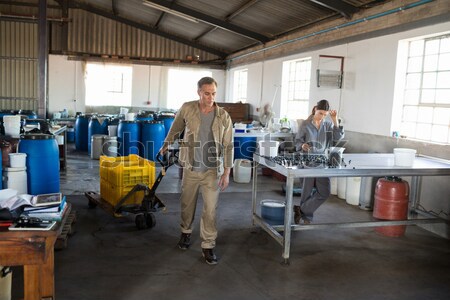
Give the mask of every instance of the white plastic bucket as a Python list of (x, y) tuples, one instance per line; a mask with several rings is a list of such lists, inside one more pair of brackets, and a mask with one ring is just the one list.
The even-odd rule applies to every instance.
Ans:
[(3, 171), (3, 188), (5, 188), (17, 190), (18, 194), (28, 194), (27, 183), (27, 175), (26, 168), (24, 167), (22, 168), (5, 168)]
[(395, 148), (393, 149), (394, 155), (394, 162), (395, 166), (410, 167), (412, 167), (414, 162), (416, 151), (415, 149), (403, 148)]
[(268, 141), (265, 140), (257, 142), (259, 143), (259, 155), (263, 156), (274, 157), (278, 155), (278, 151), (279, 143), (278, 141)]
[(136, 114), (134, 113), (127, 113), (125, 116), (125, 120), (129, 121), (133, 121), (135, 120)]
[(26, 158), (27, 154), (25, 153), (9, 153), (8, 156), (9, 154), (10, 167), (13, 168), (22, 168), (26, 167)]
[(64, 143), (64, 135), (56, 135), (56, 140), (58, 144), (59, 145), (63, 145)]
[(354, 205), (358, 205), (359, 203), (360, 192), (361, 182), (361, 177), (347, 177), (346, 180), (347, 180), (346, 185), (346, 197), (345, 197), (347, 204)]
[(16, 138), (20, 137), (21, 117), (20, 115), (11, 115), (13, 116), (5, 115), (7, 116), (3, 116), (3, 121), (4, 125), (5, 133), (6, 136), (10, 136)]
[(233, 178), (234, 182), (241, 183), (249, 183), (251, 180), (251, 175), (252, 165), (250, 160), (244, 159), (237, 159), (234, 161), (233, 174)]

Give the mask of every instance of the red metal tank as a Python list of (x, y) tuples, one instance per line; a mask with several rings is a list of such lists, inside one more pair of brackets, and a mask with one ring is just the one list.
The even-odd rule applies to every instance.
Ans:
[[(407, 182), (397, 177), (386, 177), (378, 180), (375, 190), (373, 216), (378, 219), (385, 220), (406, 220), (408, 214), (409, 192), (409, 186)], [(392, 237), (398, 237), (404, 235), (407, 226), (390, 226), (376, 227), (376, 231), (384, 235)]]

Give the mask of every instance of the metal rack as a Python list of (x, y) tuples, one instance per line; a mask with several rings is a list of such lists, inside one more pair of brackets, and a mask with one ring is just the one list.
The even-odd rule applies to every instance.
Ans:
[[(394, 154), (343, 154), (344, 164), (336, 168), (330, 168), (324, 165), (313, 168), (306, 168), (301, 165), (287, 166), (277, 163), (272, 159), (254, 154), (253, 159), (252, 206), (252, 217), (253, 225), (259, 225), (284, 248), (282, 256), (285, 264), (289, 263), (291, 231), (333, 228), (348, 228), (422, 224), (427, 223), (440, 223), (446, 221), (418, 209), (420, 202), (420, 193), (422, 176), (450, 176), (450, 161), (426, 156), (417, 156), (412, 167), (400, 167), (394, 166)], [(400, 221), (379, 221), (336, 223), (326, 223), (303, 225), (293, 225), (291, 221), (293, 212), (293, 187), (295, 178), (318, 177), (357, 177), (355, 176), (366, 177), (399, 176), (411, 176), (411, 189), (409, 201), (409, 213), (408, 220)], [(284, 225), (271, 226), (256, 213), (257, 185), (257, 168), (260, 164), (286, 176), (286, 188), (285, 221)]]

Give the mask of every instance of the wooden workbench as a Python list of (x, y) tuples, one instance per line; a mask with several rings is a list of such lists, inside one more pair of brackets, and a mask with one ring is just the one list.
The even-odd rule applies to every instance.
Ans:
[(21, 231), (0, 231), (0, 265), (7, 266), (24, 266), (24, 300), (35, 300), (45, 298), (54, 299), (54, 246), (57, 236), (57, 230), (43, 231), (30, 231), (25, 230)]

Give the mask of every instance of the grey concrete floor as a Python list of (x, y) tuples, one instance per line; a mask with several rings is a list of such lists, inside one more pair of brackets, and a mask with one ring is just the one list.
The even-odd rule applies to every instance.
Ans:
[[(200, 242), (198, 230), (202, 199), (198, 204), (192, 246), (186, 252), (175, 247), (179, 237), (179, 191), (181, 182), (176, 167), (171, 168), (158, 187), (157, 194), (167, 205), (167, 211), (155, 213), (156, 226), (150, 230), (137, 230), (133, 221), (126, 218), (115, 218), (100, 208), (88, 209), (84, 191), (99, 191), (98, 161), (92, 161), (86, 156), (70, 149), (67, 169), (61, 176), (61, 190), (68, 198), (77, 212), (76, 234), (69, 238), (68, 247), (55, 253), (55, 282), (57, 299), (303, 299), (450, 299), (450, 241), (437, 236), (415, 226), (409, 226), (404, 236), (397, 238), (386, 237), (375, 232), (373, 228), (297, 231), (292, 234), (290, 265), (282, 264), (282, 248), (264, 231), (251, 224), (251, 184), (234, 183), (222, 194), (218, 209), (218, 222), (219, 236), (217, 242), (218, 266), (208, 266), (201, 257)], [(370, 220), (372, 213), (347, 204), (333, 195), (316, 213), (315, 222), (328, 222)], [(265, 176), (259, 176), (258, 199), (282, 199), (281, 182)]]

